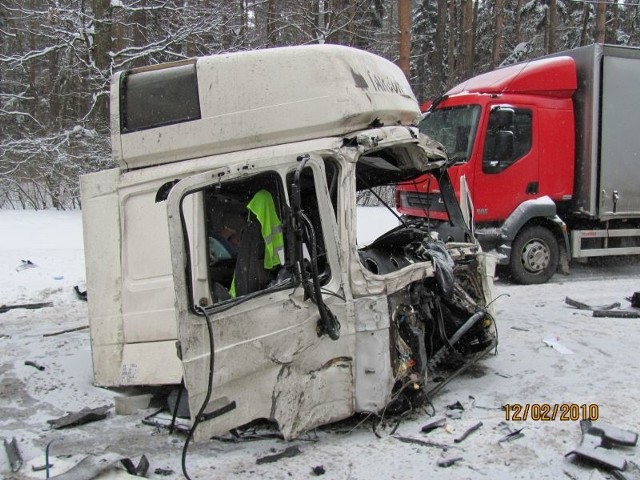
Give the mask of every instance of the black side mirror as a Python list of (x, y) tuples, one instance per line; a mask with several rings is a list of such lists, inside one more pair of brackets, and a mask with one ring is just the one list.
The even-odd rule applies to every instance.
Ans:
[(495, 158), (500, 161), (505, 160), (510, 160), (512, 159), (515, 147), (514, 133), (511, 131), (507, 131), (504, 130), (496, 132), (496, 141)]
[(515, 112), (513, 108), (509, 108), (502, 107), (491, 111), (491, 117), (493, 123), (494, 121), (498, 130), (508, 130), (514, 123), (515, 116)]
[(498, 173), (506, 168), (512, 161), (515, 148), (514, 134), (510, 131), (502, 130), (493, 133), (486, 141), (483, 163), (483, 171), (486, 173)]

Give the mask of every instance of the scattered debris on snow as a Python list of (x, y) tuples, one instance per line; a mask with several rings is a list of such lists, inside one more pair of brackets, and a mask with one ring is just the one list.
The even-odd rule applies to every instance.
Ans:
[(551, 336), (543, 339), (543, 343), (564, 355), (573, 355), (574, 352), (562, 344), (560, 342), (558, 336)]

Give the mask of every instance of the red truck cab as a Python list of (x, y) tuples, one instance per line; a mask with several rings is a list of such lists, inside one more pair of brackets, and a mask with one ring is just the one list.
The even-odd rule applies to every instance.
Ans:
[[(430, 104), (420, 124), (420, 130), (442, 144), (454, 165), (448, 170), (457, 191), (460, 175), (466, 177), (474, 207), (474, 216), (479, 238), (485, 240), (485, 248), (497, 248), (500, 263), (509, 265), (510, 246), (527, 216), (518, 212), (526, 202), (547, 197), (556, 205), (571, 199), (574, 186), (575, 144), (574, 113), (572, 97), (577, 88), (576, 64), (571, 57), (561, 56), (511, 66), (480, 75), (460, 84)], [(447, 217), (430, 177), (426, 174), (417, 181), (398, 185), (396, 196), (398, 210), (405, 215), (444, 221)], [(557, 245), (563, 243), (560, 237), (555, 245), (541, 245), (539, 238), (527, 248), (532, 264), (524, 266), (524, 276), (515, 279), (523, 283), (541, 283), (548, 280), (557, 267), (559, 254)], [(510, 238), (503, 228), (510, 219), (517, 224)], [(556, 225), (552, 230), (562, 237), (561, 229)], [(498, 226), (502, 229), (500, 235), (491, 234)]]

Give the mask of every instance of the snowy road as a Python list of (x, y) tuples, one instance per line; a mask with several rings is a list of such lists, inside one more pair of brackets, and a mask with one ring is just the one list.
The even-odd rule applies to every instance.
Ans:
[[(630, 309), (627, 298), (640, 289), (640, 265), (625, 264), (612, 267), (574, 266), (571, 276), (555, 276), (550, 284), (524, 287), (498, 281), (497, 320), (499, 331), (498, 355), (492, 355), (451, 383), (433, 401), (433, 408), (418, 409), (400, 420), (386, 417), (373, 432), (371, 419), (356, 418), (312, 432), (289, 444), (273, 438), (231, 443), (216, 440), (190, 447), (186, 465), (192, 479), (313, 478), (312, 467), (323, 466), (325, 479), (512, 479), (613, 478), (605, 471), (595, 475), (593, 467), (564, 456), (579, 444), (581, 436), (579, 422), (568, 420), (541, 421), (531, 418), (542, 403), (554, 406), (586, 405), (598, 412), (601, 421), (636, 431), (640, 430), (640, 414), (637, 407), (640, 394), (640, 319), (593, 318), (591, 312), (568, 307), (565, 297), (596, 305), (620, 302), (623, 309)], [(65, 430), (51, 430), (46, 421), (83, 408), (112, 405), (117, 392), (92, 387), (89, 330), (78, 330), (54, 336), (42, 336), (87, 325), (86, 304), (77, 299), (71, 287), (84, 277), (79, 213), (31, 212), (22, 213), (0, 211), (0, 229), (11, 234), (0, 240), (0, 286), (3, 292), (0, 304), (52, 302), (54, 306), (37, 310), (15, 309), (0, 315), (0, 436), (8, 440), (15, 437), (25, 462), (16, 478), (45, 478), (44, 472), (32, 472), (32, 466), (43, 466), (45, 446), (52, 440), (52, 475), (62, 472), (88, 454), (118, 453), (137, 461), (144, 453), (150, 460), (149, 478), (184, 478), (181, 472), (182, 433), (170, 435), (140, 422), (152, 409), (129, 416), (116, 416), (112, 409), (107, 419)], [(273, 463), (257, 464), (257, 459), (297, 445), (302, 453)], [(502, 405), (529, 407), (527, 420), (506, 419)], [(630, 465), (640, 464), (640, 446), (615, 449)], [(446, 417), (446, 425), (424, 435), (420, 430), (430, 419)], [(13, 478), (4, 451), (0, 455), (0, 477)], [(482, 426), (461, 442), (454, 442), (464, 431), (482, 421)], [(522, 428), (523, 436), (507, 442), (499, 442), (508, 432)], [(462, 458), (450, 467), (438, 466), (438, 460)], [(28, 258), (38, 267), (15, 271)], [(458, 401), (465, 409), (457, 412), (446, 408)], [(27, 360), (44, 367), (44, 371), (25, 364)], [(638, 472), (625, 472), (628, 478), (640, 478)]]

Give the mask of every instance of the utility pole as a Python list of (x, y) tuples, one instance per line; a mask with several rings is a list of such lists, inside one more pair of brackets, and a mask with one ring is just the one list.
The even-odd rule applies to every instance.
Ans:
[(399, 28), (400, 33), (399, 40), (399, 66), (409, 80), (410, 74), (410, 49), (411, 39), (410, 35), (411, 17), (411, 0), (398, 0), (398, 6)]

